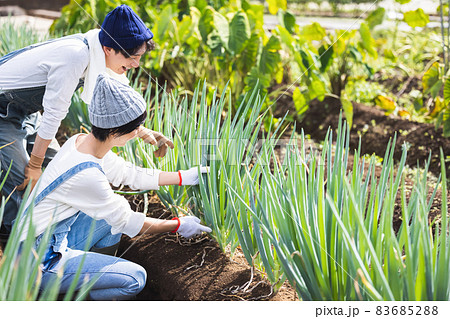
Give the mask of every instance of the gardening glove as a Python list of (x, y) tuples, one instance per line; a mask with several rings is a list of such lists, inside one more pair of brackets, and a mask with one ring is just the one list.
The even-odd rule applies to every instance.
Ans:
[(29, 162), (25, 168), (24, 172), (25, 178), (23, 183), (16, 188), (20, 191), (23, 191), (27, 186), (31, 180), (31, 191), (34, 187), (42, 173), (42, 164), (44, 160), (44, 157), (40, 157), (32, 154), (31, 153)]
[(173, 142), (159, 132), (153, 131), (146, 128), (142, 126), (140, 126), (140, 128), (138, 132), (138, 137), (140, 137), (144, 142), (150, 144), (155, 145), (159, 148), (154, 152), (155, 157), (164, 157), (166, 154), (169, 146), (172, 150), (174, 147)]
[(188, 239), (194, 236), (199, 235), (203, 232), (212, 232), (211, 228), (208, 227), (200, 224), (200, 219), (194, 216), (185, 216), (179, 218), (180, 224), (177, 231), (181, 236)]
[[(180, 181), (179, 186), (184, 185), (198, 185), (199, 183), (198, 167), (194, 167), (187, 170), (179, 170), (178, 172), (180, 177)], [(208, 172), (209, 168), (210, 167), (200, 167), (200, 173), (203, 174)]]

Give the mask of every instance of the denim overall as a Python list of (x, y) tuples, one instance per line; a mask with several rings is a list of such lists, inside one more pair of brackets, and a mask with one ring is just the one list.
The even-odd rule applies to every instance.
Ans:
[[(40, 289), (42, 290), (56, 278), (63, 268), (63, 277), (60, 288), (60, 293), (66, 292), (75, 278), (78, 268), (82, 262), (82, 271), (77, 288), (81, 286), (86, 278), (96, 281), (88, 297), (95, 300), (124, 300), (129, 299), (141, 291), (145, 285), (146, 279), (146, 272), (141, 266), (121, 258), (90, 252), (85, 252), (86, 244), (91, 235), (91, 239), (87, 248), (102, 248), (111, 246), (119, 242), (121, 234), (112, 235), (110, 225), (104, 220), (95, 220), (80, 211), (78, 213), (59, 222), (55, 227), (42, 263), (42, 280)], [(64, 182), (76, 174), (87, 168), (97, 168), (104, 174), (100, 165), (94, 162), (87, 161), (79, 164), (68, 170), (57, 178), (38, 194), (34, 201), (35, 206)], [(36, 251), (43, 237), (43, 233), (36, 238), (34, 247)], [(93, 234), (91, 226), (95, 222)], [(82, 257), (86, 256), (83, 264)], [(23, 218), (27, 212), (25, 211)]]
[[(14, 188), (24, 182), (24, 170), (29, 160), (29, 154), (31, 153), (42, 116), (39, 111), (43, 110), (42, 102), (46, 87), (41, 85), (40, 87), (35, 87), (0, 91), (0, 147), (10, 143), (14, 141), (14, 143), (0, 149), (0, 185), (12, 161), (12, 165), (7, 179), (1, 191), (5, 197), (11, 195), (5, 206), (4, 213), (0, 235), (7, 236), (11, 230), (12, 222), (15, 218), (24, 193)], [(87, 41), (81, 34), (77, 34), (32, 45), (12, 52), (0, 58), (0, 66), (21, 53), (52, 42), (70, 38), (78, 39), (88, 45)], [(44, 168), (54, 156), (59, 149), (59, 145), (54, 138), (45, 154)], [(77, 89), (83, 85), (83, 80), (80, 79)]]
[[(45, 255), (43, 262), (44, 270), (50, 269), (53, 265), (61, 259), (62, 253), (67, 247), (67, 235), (71, 229), (71, 227), (78, 217), (80, 212), (58, 223), (54, 230), (49, 243), (49, 247)], [(77, 165), (68, 170), (56, 179), (37, 195), (33, 203), (35, 207), (47, 196), (67, 180), (75, 175), (79, 172), (85, 169), (94, 167), (99, 169), (104, 175), (104, 173), (100, 165), (94, 162), (84, 162)], [(35, 245), (36, 251), (41, 241), (43, 233), (36, 238)], [(28, 211), (28, 207), (24, 212), (22, 218), (24, 218)]]

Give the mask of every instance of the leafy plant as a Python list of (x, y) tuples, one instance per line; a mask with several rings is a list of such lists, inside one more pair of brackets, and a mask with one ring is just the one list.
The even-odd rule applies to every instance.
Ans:
[[(61, 11), (61, 17), (53, 22), (50, 28), (50, 33), (62, 32), (66, 34), (71, 34), (79, 32), (86, 32), (91, 29), (99, 28), (107, 13), (119, 5), (123, 4), (123, 1), (115, 0), (70, 0), (70, 3), (63, 7)], [(125, 3), (134, 9), (136, 9), (136, 1), (128, 1)]]
[(355, 81), (367, 79), (374, 73), (369, 60), (377, 58), (376, 44), (366, 23), (362, 23), (358, 34), (356, 30), (350, 31), (338, 30), (334, 33), (327, 33), (324, 28), (317, 23), (313, 23), (301, 29), (292, 25), (288, 27), (277, 26), (277, 33), (280, 37), (283, 49), (288, 52), (289, 58), (282, 62), (287, 66), (289, 81), (296, 85), (293, 96), (295, 105), (298, 112), (298, 119), (307, 110), (309, 101), (315, 98), (321, 99), (330, 94), (340, 98), (347, 118), (351, 122), (353, 111), (349, 100), (345, 93), (345, 88), (349, 80)]
[(75, 92), (71, 100), (71, 104), (68, 112), (66, 116), (62, 122), (62, 125), (68, 129), (73, 132), (79, 132), (85, 130), (90, 131), (91, 127), (91, 122), (90, 124), (88, 106), (81, 98), (79, 92)]
[(19, 25), (15, 23), (12, 19), (8, 18), (9, 19), (4, 20), (0, 26), (0, 56), (6, 55), (8, 53), (35, 43), (41, 42), (47, 39), (48, 35), (40, 34), (34, 30), (29, 26), (25, 24)]
[(428, 119), (434, 121), (436, 129), (442, 126), (443, 130), (443, 134), (446, 138), (450, 136), (450, 79), (448, 75), (444, 74), (445, 67), (437, 62), (434, 62), (431, 66), (423, 75), (422, 80), (423, 92), (415, 101), (415, 110), (418, 112), (426, 113)]
[[(167, 81), (171, 88), (177, 87), (192, 92), (199, 82), (207, 79), (209, 83), (214, 83), (211, 92), (216, 88), (223, 89), (227, 83), (234, 95), (232, 101), (237, 101), (257, 83), (261, 91), (266, 91), (274, 78), (279, 82), (281, 68), (279, 50), (279, 41), (273, 37), (267, 37), (263, 29), (263, 6), (250, 4), (246, 1), (227, 3), (223, 2), (191, 1), (181, 0), (176, 3), (154, 5), (154, 1), (137, 0), (125, 2), (139, 14), (153, 31), (154, 39), (158, 46), (143, 62), (143, 66), (150, 72), (159, 77), (161, 82)], [(74, 1), (62, 9), (62, 16), (52, 26), (51, 31), (62, 31), (71, 33), (80, 31), (84, 32), (92, 28), (98, 27), (97, 22), (101, 24), (107, 12), (123, 2), (102, 0), (90, 1), (77, 1), (80, 6)], [(276, 9), (286, 1), (278, 1), (270, 5)]]
[[(206, 99), (206, 84), (195, 90), (191, 100), (185, 96), (182, 100), (176, 92), (171, 95), (161, 91), (157, 85), (154, 89), (148, 88), (144, 95), (149, 104), (149, 117), (145, 125), (161, 132), (173, 139), (175, 148), (169, 152), (162, 161), (151, 156), (153, 147), (136, 140), (115, 151), (128, 160), (145, 167), (155, 167), (168, 171), (175, 171), (199, 165), (208, 166), (210, 171), (200, 181), (199, 186), (188, 187), (170, 186), (161, 187), (156, 193), (164, 204), (176, 214), (195, 214), (214, 230), (212, 235), (223, 250), (228, 246), (233, 254), (238, 245), (240, 245), (249, 264), (261, 269), (265, 269), (274, 283), (282, 276), (280, 272), (281, 266), (272, 261), (272, 267), (268, 268), (262, 261), (266, 259), (263, 254), (258, 253), (261, 244), (251, 231), (248, 216), (240, 212), (239, 206), (232, 198), (227, 183), (238, 185), (242, 183), (254, 183), (254, 179), (247, 178), (247, 170), (254, 176), (259, 176), (261, 171), (270, 165), (270, 153), (278, 141), (272, 137), (267, 143), (263, 135), (263, 144), (259, 139), (264, 118), (259, 113), (263, 102), (256, 89), (243, 100), (235, 115), (224, 112), (227, 103), (232, 103), (229, 95), (225, 89), (217, 100), (215, 91), (210, 101)], [(268, 162), (256, 161), (255, 155), (268, 160)]]
[[(438, 9), (441, 19), (440, 37), (435, 31), (425, 28), (430, 18), (420, 9), (404, 13), (404, 21), (414, 30), (406, 32), (394, 31), (393, 41), (382, 40), (392, 37), (391, 32), (383, 31), (377, 35), (377, 39), (382, 45), (386, 44), (384, 49), (385, 65), (379, 72), (386, 77), (399, 77), (399, 72), (406, 79), (396, 96), (383, 94), (375, 100), (376, 104), (384, 108), (389, 113), (395, 111), (399, 114), (405, 114), (414, 120), (434, 123), (436, 128), (442, 127), (444, 136), (450, 136), (450, 112), (445, 90), (445, 85), (448, 78), (448, 40), (449, 34), (448, 29), (444, 25), (444, 15), (448, 14), (448, 4), (443, 5), (441, 0), (441, 5)], [(421, 86), (407, 94), (403, 94), (410, 82), (417, 78), (421, 79)], [(397, 1), (402, 4), (410, 1)], [(421, 30), (415, 30), (419, 26)], [(397, 105), (403, 106), (398, 109)]]

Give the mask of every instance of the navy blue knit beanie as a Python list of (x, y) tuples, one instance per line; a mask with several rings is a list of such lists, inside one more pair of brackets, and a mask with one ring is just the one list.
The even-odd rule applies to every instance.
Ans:
[(116, 49), (132, 49), (153, 38), (153, 34), (146, 26), (140, 17), (127, 5), (121, 5), (108, 13), (102, 25), (99, 35), (100, 43), (104, 46)]

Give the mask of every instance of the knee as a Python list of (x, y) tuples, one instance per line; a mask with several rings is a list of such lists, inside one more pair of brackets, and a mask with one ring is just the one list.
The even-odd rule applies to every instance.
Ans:
[(132, 272), (129, 273), (129, 280), (127, 281), (127, 285), (128, 286), (124, 287), (124, 290), (129, 297), (131, 297), (135, 296), (140, 292), (142, 291), (145, 286), (146, 282), (147, 274), (145, 269), (141, 266), (133, 263), (133, 267)]

